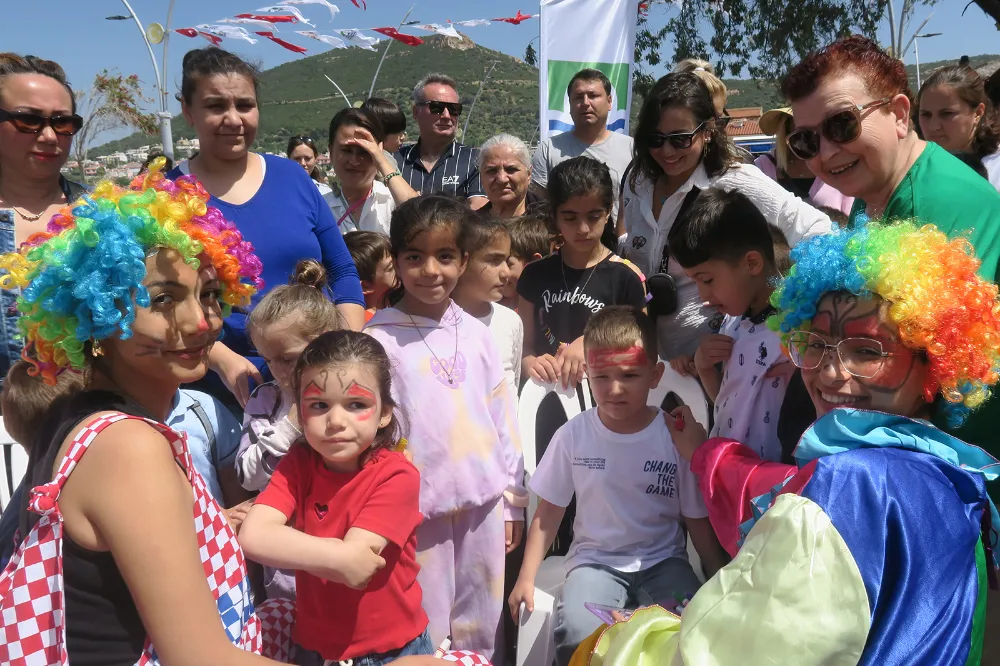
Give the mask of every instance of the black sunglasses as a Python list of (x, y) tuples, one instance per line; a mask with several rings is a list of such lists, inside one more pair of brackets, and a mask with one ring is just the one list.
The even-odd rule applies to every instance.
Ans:
[(707, 121), (697, 126), (693, 131), (684, 133), (678, 133), (666, 134), (654, 133), (650, 134), (647, 140), (649, 148), (654, 149), (660, 149), (665, 143), (669, 142), (672, 147), (677, 150), (683, 150), (688, 148), (692, 145), (694, 137), (701, 132)]
[(314, 141), (311, 137), (305, 136), (296, 136), (291, 139), (291, 142), (310, 144), (308, 145), (314, 145)]
[(785, 139), (790, 151), (799, 159), (808, 160), (817, 156), (820, 152), (821, 136), (836, 144), (846, 144), (855, 140), (860, 136), (862, 129), (862, 113), (888, 104), (892, 101), (892, 97), (886, 97), (861, 105), (855, 105), (827, 116), (820, 125), (818, 130), (813, 128), (803, 128), (790, 132)]
[(416, 104), (419, 106), (426, 106), (431, 113), (437, 115), (441, 115), (446, 108), (453, 118), (462, 115), (463, 107), (462, 103), (457, 103), (438, 101), (426, 101)]
[(77, 114), (65, 115), (57, 115), (49, 117), (29, 112), (16, 111), (12, 112), (0, 109), (0, 122), (10, 122), (18, 132), (38, 134), (42, 132), (46, 126), (51, 127), (54, 133), (61, 136), (73, 136), (82, 129), (83, 119)]

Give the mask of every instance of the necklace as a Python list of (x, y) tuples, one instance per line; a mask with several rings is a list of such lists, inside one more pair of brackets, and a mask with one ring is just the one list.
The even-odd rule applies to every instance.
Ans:
[[(454, 373), (457, 362), (458, 338), (457, 323), (455, 327), (455, 351), (452, 360), (452, 366), (450, 370), (441, 360), (428, 343), (422, 332), (411, 315), (406, 313), (421, 339), (424, 344), (442, 369), (448, 380), (449, 385), (454, 384)], [(449, 303), (448, 309), (445, 314), (449, 312), (451, 307)]]
[[(585, 292), (587, 286), (596, 271), (596, 267), (603, 261), (606, 256), (603, 252), (600, 257), (593, 267), (591, 267), (589, 277), (588, 275), (581, 289), (580, 288), (581, 293)], [(565, 270), (565, 263), (562, 252), (560, 250), (560, 265), (565, 289), (567, 293), (570, 291), (566, 277)]]
[[(33, 222), (39, 220), (44, 215), (48, 208), (49, 207), (44, 208), (39, 214), (31, 214), (23, 210), (19, 209), (12, 204), (8, 203), (11, 209), (15, 211), (19, 215), (27, 222)], [(0, 196), (4, 201), (9, 202), (9, 198), (5, 196), (1, 191)]]

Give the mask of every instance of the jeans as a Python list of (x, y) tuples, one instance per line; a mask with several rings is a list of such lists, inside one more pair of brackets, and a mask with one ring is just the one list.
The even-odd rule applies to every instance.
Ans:
[[(20, 290), (0, 290), (0, 386), (11, 365), (19, 359), (23, 345), (23, 340), (19, 338), (20, 332), (17, 326), (19, 314), (15, 304)], [(16, 250), (13, 213), (9, 210), (0, 210), (0, 255)]]
[(317, 652), (305, 649), (296, 644), (294, 651), (294, 663), (300, 666), (362, 666), (382, 666), (390, 663), (401, 657), (417, 655), (434, 655), (435, 649), (430, 638), (429, 632), (426, 628), (423, 633), (400, 649), (382, 653), (377, 653), (340, 661), (326, 660)]
[(671, 600), (693, 595), (700, 584), (689, 562), (681, 558), (669, 558), (647, 569), (632, 573), (625, 573), (603, 565), (591, 564), (580, 565), (570, 571), (563, 586), (560, 598), (556, 606), (554, 634), (557, 665), (562, 666), (568, 665), (577, 646), (601, 626), (602, 621), (583, 605), (588, 602), (621, 608), (634, 608), (665, 603)]

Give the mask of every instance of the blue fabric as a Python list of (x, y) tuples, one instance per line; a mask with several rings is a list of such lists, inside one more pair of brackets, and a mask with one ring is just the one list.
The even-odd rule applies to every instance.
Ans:
[[(187, 435), (187, 442), (194, 466), (205, 482), (211, 494), (221, 505), (226, 506), (219, 481), (218, 470), (235, 465), (235, 458), (240, 444), (241, 426), (229, 411), (217, 400), (208, 394), (188, 389), (180, 389), (174, 398), (171, 411), (164, 423), (176, 431)], [(195, 403), (200, 404), (214, 429), (216, 451), (214, 458), (218, 460), (218, 468), (213, 463), (213, 455), (210, 445), (211, 435), (206, 432), (194, 409)]]
[[(245, 204), (233, 205), (211, 196), (210, 205), (217, 207), (225, 217), (236, 225), (245, 239), (252, 244), (263, 265), (264, 289), (254, 297), (253, 306), (272, 288), (287, 283), (298, 260), (311, 258), (321, 261), (325, 267), (337, 303), (365, 304), (357, 271), (330, 210), (308, 174), (293, 161), (273, 155), (263, 155), (266, 167), (264, 180), (258, 192)], [(251, 360), (260, 369), (265, 365), (254, 349), (246, 331), (247, 313), (235, 311), (225, 320), (223, 340), (228, 347)], [(179, 168), (174, 168), (166, 176), (173, 179), (183, 175)]]
[(822, 507), (852, 552), (867, 590), (872, 617), (868, 641), (860, 662), (861, 666), (963, 665), (969, 655), (973, 621), (980, 584), (975, 555), (980, 536), (980, 519), (987, 502), (983, 475), (964, 470), (932, 454), (897, 448), (860, 448), (820, 458), (807, 485), (800, 494)]
[[(16, 307), (16, 301), (19, 290), (0, 290), (0, 348), (0, 386), (11, 365), (19, 359), (23, 344), (17, 325), (19, 314)], [(15, 251), (15, 235), (13, 213), (9, 210), (0, 210), (0, 255)]]
[[(434, 646), (430, 639), (429, 630), (425, 629), (423, 633), (402, 648), (383, 653), (365, 655), (351, 660), (340, 661), (339, 664), (351, 663), (355, 666), (384, 666), (394, 662), (401, 657), (423, 655), (433, 655), (435, 651)], [(295, 644), (293, 662), (301, 666), (323, 666), (325, 661), (321, 654)]]
[[(881, 448), (890, 447), (926, 453), (965, 470), (987, 481), (994, 481), (1000, 474), (1000, 462), (981, 448), (966, 443), (924, 421), (876, 411), (841, 408), (833, 410), (816, 421), (803, 435), (793, 454), (800, 468), (815, 459), (861, 448), (876, 447)], [(995, 555), (1000, 527), (1000, 515), (992, 501), (988, 497), (992, 528), (991, 541)]]

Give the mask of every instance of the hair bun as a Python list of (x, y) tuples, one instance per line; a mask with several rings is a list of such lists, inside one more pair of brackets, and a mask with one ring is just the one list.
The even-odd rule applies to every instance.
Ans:
[(320, 262), (314, 259), (303, 259), (298, 262), (289, 281), (290, 284), (312, 287), (321, 290), (328, 285), (326, 269)]

